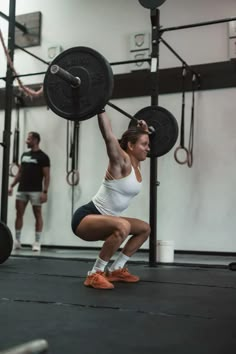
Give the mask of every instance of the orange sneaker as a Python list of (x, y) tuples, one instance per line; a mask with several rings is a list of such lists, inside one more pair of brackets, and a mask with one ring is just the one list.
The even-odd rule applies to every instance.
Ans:
[(98, 289), (110, 289), (114, 288), (114, 285), (108, 281), (108, 280), (106, 277), (104, 272), (95, 272), (97, 273), (93, 273), (89, 274), (84, 282), (85, 287), (86, 286), (91, 287)]
[(107, 273), (106, 278), (111, 282), (117, 282), (115, 281), (124, 282), (128, 282), (132, 283), (137, 282), (141, 279), (137, 276), (133, 275), (130, 273), (129, 273), (127, 268), (120, 268), (118, 269)]

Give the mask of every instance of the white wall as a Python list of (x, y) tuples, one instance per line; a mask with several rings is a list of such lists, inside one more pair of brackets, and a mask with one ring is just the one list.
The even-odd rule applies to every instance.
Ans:
[[(231, 89), (206, 91), (197, 93), (196, 102), (194, 161), (192, 169), (177, 164), (173, 157), (173, 151), (158, 159), (158, 179), (161, 183), (158, 189), (158, 205), (157, 228), (159, 239), (174, 240), (176, 249), (189, 250), (236, 252), (236, 243), (234, 234), (236, 209), (235, 176), (236, 125), (234, 115), (236, 108), (236, 88)], [(47, 60), (47, 48), (58, 43), (65, 49), (79, 45), (91, 47), (99, 51), (111, 62), (129, 59), (129, 33), (151, 30), (149, 10), (143, 8), (138, 1), (130, 0), (76, 0), (27, 1), (17, 0), (16, 14), (42, 11), (42, 46), (29, 48), (35, 54)], [(52, 165), (49, 201), (43, 209), (45, 223), (43, 243), (49, 245), (96, 246), (100, 243), (89, 244), (76, 238), (70, 230), (71, 210), (71, 188), (66, 184), (65, 177), (66, 155), (66, 121), (43, 107), (41, 108), (27, 108), (22, 116), (21, 129), (21, 151), (25, 150), (24, 139), (29, 130), (38, 130), (42, 136), (41, 148), (50, 155)], [(190, 64), (200, 64), (228, 60), (227, 23), (166, 33), (164, 37), (173, 48)], [(79, 168), (81, 177), (80, 184), (76, 191), (76, 207), (90, 200), (101, 183), (107, 162), (105, 149), (95, 118), (81, 122)], [(236, 4), (234, 0), (198, 0), (167, 0), (160, 9), (162, 27), (174, 26), (217, 19), (236, 15)], [(144, 186), (142, 192), (131, 205), (125, 214), (149, 221), (149, 159), (142, 164)], [(44, 64), (17, 50), (15, 54), (15, 67), (19, 73), (39, 72), (46, 69)], [(180, 123), (181, 107), (181, 94), (160, 95), (159, 104), (169, 110)], [(116, 104), (133, 114), (143, 107), (150, 105), (150, 97), (115, 100)], [(114, 131), (118, 137), (127, 128), (129, 121), (108, 106), (107, 110), (111, 118)], [(179, 61), (161, 44), (160, 53), (160, 64), (161, 68), (179, 66)], [(34, 222), (30, 208), (26, 212), (23, 234), (23, 242), (32, 242)], [(14, 233), (14, 198), (9, 198), (8, 225)], [(186, 143), (188, 135), (190, 117), (191, 95), (187, 93), (186, 102)], [(25, 84), (43, 82), (43, 76), (23, 79)], [(7, 22), (0, 18), (0, 26), (7, 41)], [(129, 72), (129, 65), (114, 68), (114, 73)], [(0, 11), (8, 13), (9, 0), (0, 3)], [(6, 64), (1, 60), (0, 76), (5, 76)], [(0, 128), (3, 132), (4, 120), (4, 112), (0, 111)], [(16, 112), (13, 112), (13, 130)], [(0, 87), (4, 87), (3, 80)], [(2, 58), (2, 48), (0, 52)]]

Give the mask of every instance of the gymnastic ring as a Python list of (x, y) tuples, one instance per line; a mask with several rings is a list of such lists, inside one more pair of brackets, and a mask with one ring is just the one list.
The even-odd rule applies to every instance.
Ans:
[[(174, 155), (174, 157), (177, 163), (182, 164), (186, 164), (188, 162), (188, 158), (189, 154), (188, 149), (182, 146), (178, 146), (175, 150)], [(186, 155), (186, 159), (182, 161), (179, 159), (177, 155), (180, 150), (181, 150), (185, 151)]]
[(66, 178), (67, 183), (71, 186), (74, 186), (79, 184), (80, 179), (80, 175), (78, 170), (72, 170), (68, 172)]
[[(9, 176), (11, 177), (15, 177), (17, 174), (19, 170), (19, 165), (16, 163), (11, 163), (9, 166)], [(17, 167), (17, 172), (14, 173), (14, 168)]]

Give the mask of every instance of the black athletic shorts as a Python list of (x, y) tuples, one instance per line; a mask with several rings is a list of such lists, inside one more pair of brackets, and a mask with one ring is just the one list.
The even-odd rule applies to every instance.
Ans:
[(77, 209), (73, 215), (71, 225), (73, 231), (76, 235), (76, 229), (84, 217), (91, 214), (101, 215), (101, 214), (96, 208), (93, 202), (91, 200), (88, 204), (84, 205)]

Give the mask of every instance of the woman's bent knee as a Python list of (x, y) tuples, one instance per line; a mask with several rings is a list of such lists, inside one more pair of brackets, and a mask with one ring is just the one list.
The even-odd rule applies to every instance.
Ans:
[(117, 223), (115, 230), (114, 229), (114, 234), (118, 236), (124, 240), (130, 233), (131, 229), (131, 226), (129, 222), (123, 219), (119, 219), (119, 221)]
[(149, 236), (151, 232), (151, 228), (149, 224), (145, 222), (144, 223), (144, 230), (145, 234), (147, 234)]

